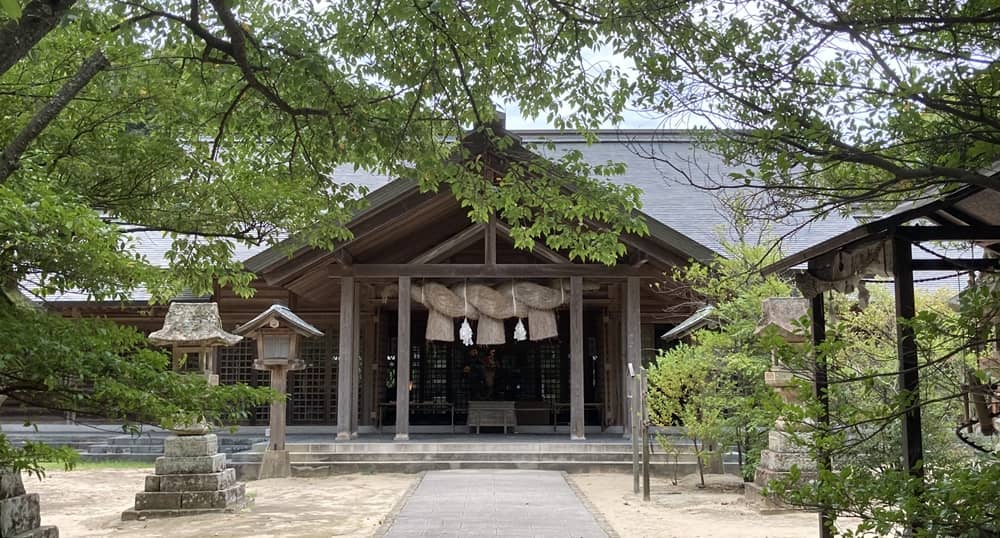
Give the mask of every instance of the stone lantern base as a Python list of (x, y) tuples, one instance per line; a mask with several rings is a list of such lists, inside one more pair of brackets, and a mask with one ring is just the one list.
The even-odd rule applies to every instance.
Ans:
[(134, 507), (122, 513), (122, 519), (127, 521), (149, 518), (177, 517), (217, 512), (237, 512), (251, 503), (245, 496), (245, 484), (236, 481), (235, 470), (225, 468), (226, 454), (218, 454), (218, 442), (215, 434), (188, 436), (172, 436), (165, 440), (163, 457), (156, 458), (155, 474), (146, 477), (145, 491), (136, 494)]
[[(745, 496), (747, 500), (757, 505), (761, 511), (778, 510), (787, 510), (795, 508), (778, 500), (763, 494), (762, 490), (771, 480), (790, 477), (792, 466), (797, 466), (800, 473), (800, 480), (811, 480), (817, 476), (817, 469), (816, 464), (809, 453), (791, 439), (791, 433), (775, 429), (769, 432), (768, 439), (768, 448), (762, 450), (760, 463), (755, 473), (754, 483), (745, 484)], [(799, 432), (797, 436), (806, 437), (811, 434)]]
[(26, 494), (20, 474), (7, 471), (0, 471), (0, 538), (58, 538), (59, 534), (58, 529), (54, 526), (40, 526), (40, 508), (38, 494)]

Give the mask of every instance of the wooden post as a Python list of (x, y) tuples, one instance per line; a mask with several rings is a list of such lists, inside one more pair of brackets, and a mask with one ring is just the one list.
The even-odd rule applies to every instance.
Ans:
[[(815, 295), (811, 302), (811, 329), (814, 348), (815, 366), (814, 395), (821, 404), (821, 414), (818, 418), (818, 425), (821, 434), (828, 433), (830, 425), (830, 407), (828, 393), (828, 369), (826, 356), (818, 349), (826, 340), (824, 300), (822, 293)], [(821, 507), (819, 514), (819, 538), (832, 538), (836, 517), (835, 512), (828, 507)], [(830, 470), (832, 464), (829, 452), (825, 450), (821, 450), (818, 455), (818, 467), (821, 473), (825, 470)]]
[(361, 382), (360, 389), (360, 408), (359, 419), (361, 425), (372, 425), (372, 418), (374, 414), (375, 396), (375, 374), (379, 356), (377, 347), (380, 340), (378, 330), (378, 309), (366, 318), (364, 325), (366, 337), (363, 339), (364, 345), (362, 349), (362, 362), (360, 370), (360, 378)]
[[(919, 387), (918, 353), (913, 327), (906, 323), (916, 316), (914, 293), (911, 244), (907, 240), (897, 237), (892, 240), (893, 250), (894, 286), (896, 305), (898, 365), (898, 380), (901, 396), (907, 400), (902, 423), (902, 450), (905, 465), (912, 477), (922, 479), (924, 475), (923, 462), (922, 432)], [(915, 530), (922, 526), (918, 521), (911, 521), (908, 528), (909, 535), (913, 535)]]
[(641, 460), (640, 455), (641, 450), (639, 444), (641, 441), (641, 422), (639, 412), (641, 404), (640, 400), (641, 396), (640, 379), (639, 375), (631, 375), (629, 379), (630, 383), (631, 400), (630, 404), (631, 424), (631, 437), (632, 459), (633, 481), (633, 492), (637, 495), (640, 491)]
[(648, 414), (646, 396), (648, 389), (646, 368), (640, 367), (639, 388), (640, 388), (639, 399), (641, 412), (638, 414), (641, 421), (640, 427), (642, 448), (642, 471), (643, 493), (643, 501), (650, 501), (650, 453), (648, 439)]
[(275, 366), (270, 368), (270, 381), (271, 389), (278, 393), (280, 397), (270, 403), (270, 413), (269, 426), (270, 432), (268, 449), (275, 451), (281, 451), (285, 450), (286, 437), (286, 401), (284, 397), (287, 391), (287, 382), (288, 368), (285, 366)]
[(619, 313), (618, 319), (619, 323), (618, 346), (621, 370), (620, 376), (621, 394), (621, 413), (624, 439), (632, 439), (631, 423), (631, 404), (632, 382), (630, 375), (627, 348), (627, 318), (625, 304), (625, 284), (618, 285), (620, 293), (618, 297)]
[(341, 283), (340, 303), (338, 384), (337, 431), (337, 440), (351, 440), (353, 386), (352, 382), (354, 343), (354, 319), (355, 286), (354, 277), (341, 277)]
[(496, 249), (497, 223), (496, 214), (491, 214), (485, 231), (485, 243), (484, 247), (485, 257), (485, 264), (493, 265), (497, 264)]
[(626, 282), (625, 307), (626, 351), (627, 364), (630, 369), (630, 416), (633, 444), (633, 479), (634, 493), (639, 493), (639, 445), (641, 433), (639, 432), (640, 418), (637, 414), (639, 410), (639, 399), (641, 395), (638, 384), (640, 379), (634, 375), (641, 366), (640, 290), (640, 281), (638, 277), (627, 277)]
[(570, 278), (570, 411), (570, 440), (585, 440), (584, 400), (583, 317), (582, 277), (574, 276)]
[(405, 441), (409, 439), (409, 405), (410, 357), (411, 301), (411, 277), (399, 277), (398, 284), (398, 316), (397, 339), (396, 414), (395, 441)]
[(354, 309), (352, 317), (354, 324), (354, 332), (352, 340), (353, 346), (353, 352), (351, 356), (351, 380), (352, 386), (351, 417), (351, 439), (358, 437), (358, 427), (360, 395), (360, 370), (359, 366), (362, 362), (360, 355), (361, 330), (362, 324), (360, 313), (360, 307), (361, 299), (357, 285), (355, 282), (355, 292)]

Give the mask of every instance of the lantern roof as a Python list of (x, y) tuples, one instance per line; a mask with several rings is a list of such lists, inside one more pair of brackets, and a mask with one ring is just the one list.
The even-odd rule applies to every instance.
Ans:
[(284, 321), (291, 329), (305, 337), (321, 336), (324, 334), (318, 329), (301, 318), (284, 305), (274, 304), (273, 305), (249, 321), (241, 325), (235, 329), (236, 333), (247, 335), (269, 325), (274, 320), (279, 321)]
[(148, 337), (150, 342), (157, 345), (223, 346), (227, 346), (235, 344), (242, 340), (242, 336), (232, 334), (223, 330), (217, 303), (211, 302), (189, 303), (175, 302), (170, 304), (164, 320), (163, 328), (152, 333)]
[(776, 329), (779, 335), (789, 342), (804, 342), (806, 338), (802, 331), (800, 320), (808, 314), (809, 300), (801, 297), (772, 297), (764, 300), (762, 305), (763, 315), (753, 334), (759, 334), (765, 330), (772, 327)]

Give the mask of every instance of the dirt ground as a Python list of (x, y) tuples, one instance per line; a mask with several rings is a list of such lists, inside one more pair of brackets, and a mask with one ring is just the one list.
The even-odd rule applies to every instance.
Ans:
[[(744, 500), (740, 478), (730, 475), (706, 475), (707, 488), (697, 488), (698, 478), (696, 474), (681, 477), (677, 486), (672, 485), (668, 478), (651, 477), (651, 501), (643, 502), (641, 494), (632, 494), (633, 483), (631, 474), (575, 474), (568, 477), (587, 498), (591, 504), (623, 538), (663, 538), (674, 537), (697, 538), (721, 537), (760, 538), (798, 538), (818, 535), (818, 516), (814, 513), (784, 511), (775, 513), (763, 514)], [(843, 521), (843, 525), (851, 525), (852, 521)]]
[[(262, 537), (371, 537), (418, 476), (388, 474), (264, 480), (247, 483), (247, 492), (254, 497), (254, 507), (242, 513), (174, 519), (122, 522), (119, 514), (133, 504), (134, 494), (142, 489), (145, 475), (152, 470), (101, 469), (51, 473), (43, 482), (25, 477), (27, 491), (40, 493), (43, 524), (59, 526), (62, 537)], [(817, 518), (816, 514), (787, 512), (763, 515), (745, 503), (737, 477), (709, 475), (709, 488), (697, 489), (695, 475), (684, 477), (676, 487), (667, 479), (653, 478), (651, 503), (632, 493), (631, 474), (585, 474), (569, 475), (571, 481), (622, 538), (657, 537), (746, 537), (751, 538), (816, 536)]]
[(249, 510), (235, 514), (193, 516), (188, 518), (122, 522), (120, 518), (122, 511), (133, 506), (135, 493), (142, 490), (144, 479), (152, 470), (110, 470), (51, 472), (43, 482), (25, 477), (25, 485), (29, 492), (40, 493), (43, 525), (58, 525), (61, 535), (68, 538), (87, 537), (168, 537), (174, 538), (201, 537), (371, 537), (393, 507), (416, 479), (417, 475), (386, 474), (372, 475), (346, 475), (328, 478), (274, 479), (247, 483), (247, 494), (254, 497), (254, 506)]

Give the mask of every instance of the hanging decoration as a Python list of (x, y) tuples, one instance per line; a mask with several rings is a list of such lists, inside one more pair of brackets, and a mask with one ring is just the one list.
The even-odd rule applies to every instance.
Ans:
[[(454, 342), (455, 338), (454, 319), (464, 318), (459, 330), (459, 340), (466, 345), (502, 345), (505, 341), (503, 320), (518, 318), (520, 327), (526, 331), (515, 329), (515, 340), (519, 340), (522, 335), (532, 341), (542, 340), (559, 336), (555, 312), (566, 301), (565, 280), (555, 280), (550, 287), (532, 282), (508, 282), (494, 288), (486, 285), (462, 283), (450, 288), (435, 282), (426, 282), (419, 286), (411, 286), (411, 298), (427, 307), (429, 313), (425, 338), (429, 341)], [(469, 320), (478, 320), (475, 334)], [(524, 318), (528, 318), (526, 328)]]
[(468, 320), (468, 305), (467, 286), (463, 286), (464, 314), (463, 321), (459, 332), (459, 336), (463, 344), (467, 346), (473, 346), (473, 332)]
[[(527, 339), (527, 334), (523, 322), (522, 317), (518, 315), (518, 319), (513, 332), (513, 339), (516, 341), (523, 341)], [(511, 289), (511, 293), (515, 315), (517, 315), (517, 305), (516, 288), (512, 284)]]

